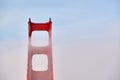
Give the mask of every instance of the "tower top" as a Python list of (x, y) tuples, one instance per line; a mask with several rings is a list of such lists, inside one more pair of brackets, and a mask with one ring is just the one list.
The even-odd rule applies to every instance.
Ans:
[(29, 18), (29, 22), (31, 22), (31, 18)]
[[(30, 17), (28, 22), (32, 22)], [(49, 22), (52, 22), (51, 19), (52, 18), (49, 18)]]

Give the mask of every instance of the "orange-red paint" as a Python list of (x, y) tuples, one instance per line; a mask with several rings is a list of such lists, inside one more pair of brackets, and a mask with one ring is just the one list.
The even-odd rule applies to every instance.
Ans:
[[(28, 46), (28, 58), (27, 73), (27, 80), (53, 80), (53, 68), (52, 53), (52, 37), (51, 39), (52, 35), (52, 30), (51, 32), (52, 28), (52, 22), (50, 18), (49, 21), (45, 23), (35, 23), (31, 22), (31, 19), (29, 19), (28, 24), (28, 35), (29, 39), (28, 43), (29, 41)], [(32, 56), (36, 54), (44, 54), (48, 56), (48, 69), (45, 71), (36, 71), (32, 70)], [(32, 31), (47, 31), (49, 36), (49, 44), (46, 46), (39, 46), (41, 47), (32, 46), (31, 41)]]

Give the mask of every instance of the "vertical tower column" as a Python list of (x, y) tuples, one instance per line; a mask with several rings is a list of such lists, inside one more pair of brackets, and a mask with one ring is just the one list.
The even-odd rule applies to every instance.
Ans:
[[(29, 37), (28, 44), (28, 58), (27, 73), (27, 80), (53, 80), (53, 68), (52, 53), (52, 24), (51, 17), (48, 22), (44, 23), (35, 23), (31, 22), (31, 19), (29, 19), (28, 24), (28, 39)], [(47, 31), (48, 33), (49, 38), (49, 42), (47, 46), (41, 46), (37, 47), (32, 45), (31, 40), (32, 32), (35, 31)], [(46, 55), (46, 57), (48, 61), (47, 68), (44, 70), (34, 70), (33, 68), (32, 59), (33, 61), (33, 56), (37, 54), (42, 55), (44, 55), (42, 54)], [(41, 63), (41, 61), (37, 61), (40, 63)], [(41, 67), (41, 66), (42, 65), (38, 66)]]

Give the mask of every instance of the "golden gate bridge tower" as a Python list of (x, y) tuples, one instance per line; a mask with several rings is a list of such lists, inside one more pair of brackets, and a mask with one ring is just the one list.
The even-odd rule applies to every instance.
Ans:
[[(52, 22), (50, 17), (49, 20), (49, 21), (45, 23), (37, 23), (31, 22), (31, 20), (29, 17), (28, 26), (28, 54), (27, 69), (27, 80), (54, 80), (53, 77), (53, 68), (52, 53)], [(48, 40), (49, 42), (47, 46), (33, 46), (31, 42), (31, 38), (33, 30), (34, 31), (47, 31), (48, 33), (49, 40)], [(46, 69), (40, 70), (34, 70), (33, 67), (33, 56), (36, 55), (44, 55), (44, 58), (45, 56), (48, 62), (46, 65), (47, 66), (43, 66), (41, 65), (38, 67), (46, 67)], [(42, 63), (42, 61), (37, 61), (40, 63)]]

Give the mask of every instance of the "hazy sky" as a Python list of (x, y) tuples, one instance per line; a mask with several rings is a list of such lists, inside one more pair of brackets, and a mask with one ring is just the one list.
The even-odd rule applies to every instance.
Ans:
[(28, 21), (29, 16), (31, 18), (33, 22), (46, 22), (51, 16), (52, 20), (53, 24), (52, 23), (53, 31), (52, 29), (53, 37), (53, 49), (54, 71), (54, 76), (55, 80), (120, 80), (120, 62), (120, 7), (120, 1), (118, 0), (58, 0), (60, 1), (54, 0), (49, 1), (47, 0), (1, 0), (0, 3), (0, 80), (26, 80), (27, 47), (28, 37), (27, 39)]

